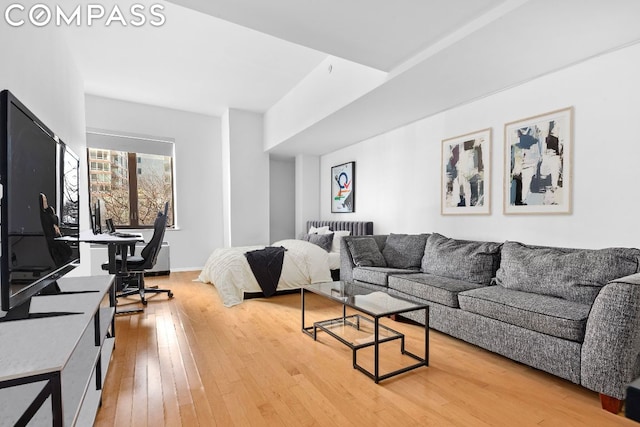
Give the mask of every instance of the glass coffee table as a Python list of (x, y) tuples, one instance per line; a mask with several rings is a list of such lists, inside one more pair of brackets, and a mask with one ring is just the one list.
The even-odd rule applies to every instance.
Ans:
[[(316, 340), (318, 329), (325, 332), (347, 346), (352, 349), (353, 367), (377, 382), (423, 366), (428, 366), (429, 344), (429, 306), (417, 303), (394, 296), (382, 291), (375, 291), (352, 282), (337, 281), (309, 285), (301, 288), (302, 331)], [(424, 342), (424, 358), (409, 351), (405, 348), (405, 335), (378, 322), (381, 318), (404, 313), (423, 309), (425, 313)], [(305, 295), (309, 292), (319, 295), (342, 304), (342, 317), (315, 322), (312, 326), (305, 326)], [(401, 353), (408, 356), (418, 362), (381, 375), (379, 367), (379, 356), (380, 344), (394, 340), (400, 340)], [(358, 364), (357, 355), (359, 350), (374, 346), (374, 372), (370, 371)], [(363, 314), (347, 314), (347, 307), (355, 310)]]

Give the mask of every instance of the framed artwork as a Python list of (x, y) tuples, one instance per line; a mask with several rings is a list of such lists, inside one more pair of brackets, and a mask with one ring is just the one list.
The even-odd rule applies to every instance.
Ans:
[(563, 109), (505, 124), (504, 179), (504, 214), (571, 214), (572, 162), (572, 133), (573, 107)]
[(342, 164), (331, 167), (331, 176), (332, 180), (331, 189), (331, 213), (346, 213), (355, 212), (355, 161)]
[(479, 131), (443, 140), (442, 145), (441, 174), (441, 215), (478, 214), (490, 214), (491, 129), (485, 129)]

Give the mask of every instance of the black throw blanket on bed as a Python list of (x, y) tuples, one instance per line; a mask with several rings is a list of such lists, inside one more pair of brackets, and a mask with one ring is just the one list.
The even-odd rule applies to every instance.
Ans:
[(263, 249), (250, 251), (245, 253), (248, 262), (253, 273), (265, 296), (269, 297), (275, 294), (282, 270), (285, 248), (281, 246), (277, 247), (268, 246)]

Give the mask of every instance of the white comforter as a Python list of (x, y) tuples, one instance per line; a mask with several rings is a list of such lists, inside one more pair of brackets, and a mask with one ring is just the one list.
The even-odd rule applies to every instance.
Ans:
[[(265, 248), (263, 246), (252, 246), (248, 247), (237, 247), (216, 249), (210, 256), (197, 280), (214, 284), (225, 306), (230, 307), (241, 303), (245, 292), (261, 292), (261, 289), (254, 276), (244, 254), (248, 251)], [(282, 246), (286, 248), (281, 275), (278, 285), (278, 290), (299, 288), (307, 284), (331, 281), (331, 276), (328, 261), (328, 253), (317, 245), (301, 240), (282, 240), (272, 244), (272, 246)]]

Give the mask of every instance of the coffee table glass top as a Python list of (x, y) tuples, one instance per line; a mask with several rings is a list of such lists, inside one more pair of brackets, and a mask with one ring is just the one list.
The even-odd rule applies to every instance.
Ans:
[(313, 284), (304, 287), (305, 291), (309, 291), (324, 296), (370, 315), (377, 317), (425, 308), (426, 304), (421, 304), (406, 300), (389, 294), (383, 291), (376, 291), (351, 282), (338, 281), (336, 282), (328, 282)]

